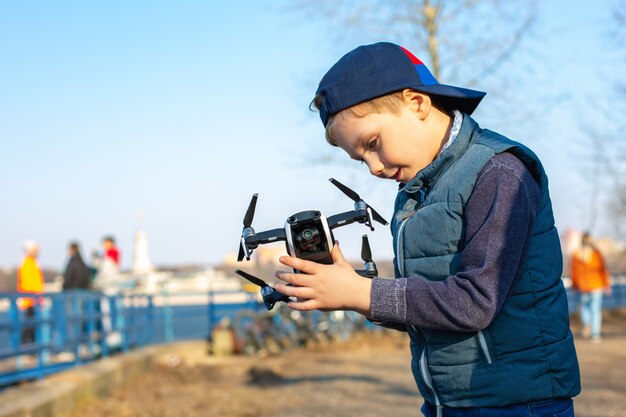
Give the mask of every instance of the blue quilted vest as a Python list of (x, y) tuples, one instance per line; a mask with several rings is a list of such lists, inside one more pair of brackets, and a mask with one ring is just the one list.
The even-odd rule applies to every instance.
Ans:
[(469, 116), (465, 115), (459, 135), (443, 153), (398, 192), (391, 226), (394, 242), (396, 277), (420, 276), (430, 280), (441, 280), (456, 273), (464, 247), (464, 210), (480, 172), (489, 160), (497, 154), (506, 151), (514, 154), (527, 166), (540, 185), (541, 199), (521, 277), (514, 284), (509, 297), (491, 324), (477, 333), (448, 331), (409, 327), (413, 373), (420, 392), (427, 401), (435, 405), (457, 407), (503, 406), (543, 399), (571, 397), (580, 392), (579, 369), (572, 335), (570, 330), (566, 294), (561, 280), (562, 260), (559, 238), (554, 222), (546, 175), (536, 155), (526, 147), (488, 130), (482, 130)]

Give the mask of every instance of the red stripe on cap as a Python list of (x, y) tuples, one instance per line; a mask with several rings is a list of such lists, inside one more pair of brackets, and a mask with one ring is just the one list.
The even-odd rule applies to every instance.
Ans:
[(400, 47), (409, 58), (414, 65), (424, 65), (422, 62), (409, 51), (403, 47), (401, 45)]

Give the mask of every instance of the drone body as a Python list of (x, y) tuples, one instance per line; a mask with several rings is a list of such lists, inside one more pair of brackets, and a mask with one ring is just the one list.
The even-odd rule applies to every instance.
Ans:
[[(275, 229), (257, 233), (251, 226), (258, 196), (254, 194), (244, 218), (238, 257), (237, 261), (242, 261), (244, 257), (249, 260), (252, 253), (259, 245), (285, 240), (287, 252), (291, 256), (323, 264), (332, 264), (331, 252), (335, 242), (332, 230), (338, 227), (356, 222), (362, 223), (374, 231), (372, 219), (384, 225), (388, 224), (386, 220), (362, 200), (359, 195), (331, 177), (330, 181), (355, 202), (354, 210), (327, 217), (317, 210), (310, 210), (299, 212), (288, 217), (283, 228)], [(261, 287), (261, 292), (267, 309), (271, 310), (276, 302), (281, 301), (288, 302), (289, 298), (278, 292), (263, 281), (238, 269), (238, 274)], [(377, 276), (377, 270), (372, 258), (367, 236), (363, 234), (362, 251), (361, 255), (365, 263), (363, 270), (356, 270), (360, 275), (371, 278)]]

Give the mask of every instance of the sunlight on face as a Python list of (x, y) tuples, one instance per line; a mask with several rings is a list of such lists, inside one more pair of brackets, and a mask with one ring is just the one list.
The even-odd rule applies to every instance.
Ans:
[(335, 143), (347, 153), (352, 159), (366, 163), (371, 174), (380, 178), (389, 179), (404, 183), (408, 182), (422, 169), (432, 162), (436, 155), (438, 148), (425, 124), (412, 109), (409, 105), (401, 107), (399, 114), (387, 113), (371, 113), (363, 117), (357, 117), (348, 111), (344, 111), (336, 115), (332, 125), (332, 131)]

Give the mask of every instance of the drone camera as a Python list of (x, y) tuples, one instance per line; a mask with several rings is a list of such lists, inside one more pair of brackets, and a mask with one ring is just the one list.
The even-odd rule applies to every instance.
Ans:
[(297, 235), (296, 238), (299, 246), (308, 251), (314, 251), (319, 244), (321, 243), (321, 239), (319, 231), (317, 228), (311, 229), (312, 228), (307, 228)]
[(332, 260), (330, 254), (334, 240), (330, 232), (326, 218), (321, 212), (313, 210), (301, 212), (288, 217), (285, 227), (287, 234), (287, 248), (290, 255), (303, 259), (325, 264), (332, 264)]

